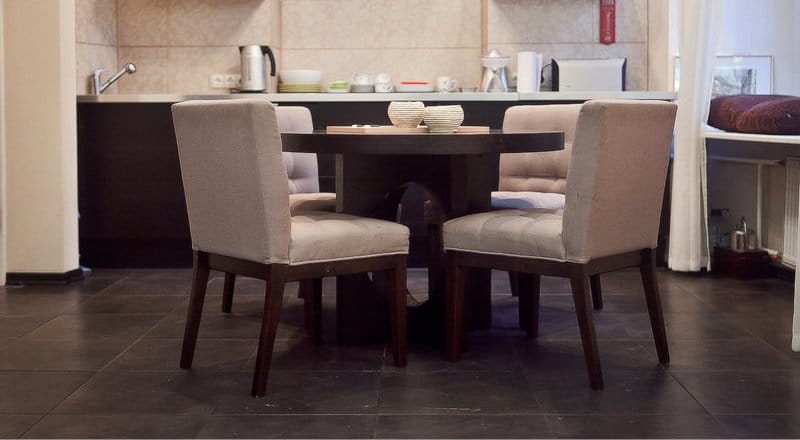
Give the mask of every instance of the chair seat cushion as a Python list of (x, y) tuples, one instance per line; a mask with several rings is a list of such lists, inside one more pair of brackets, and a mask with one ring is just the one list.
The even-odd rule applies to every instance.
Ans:
[(501, 210), (469, 215), (448, 221), (443, 226), (444, 247), (448, 250), (460, 250), (481, 253), (540, 258), (564, 261), (567, 254), (562, 239), (562, 224), (563, 210), (532, 209), (531, 210)]
[(491, 193), (491, 207), (494, 209), (517, 209), (521, 210), (530, 209), (563, 209), (565, 204), (565, 198), (564, 194), (543, 192), (527, 191), (496, 191)]
[(291, 238), (289, 252), (290, 265), (329, 261), (353, 259), (374, 256), (398, 254), (408, 254), (409, 229), (402, 224), (381, 220), (327, 212), (308, 211), (291, 216)]
[(336, 208), (336, 197), (335, 193), (315, 192), (317, 193), (297, 193), (289, 195), (289, 204), (290, 212), (293, 213), (300, 211), (320, 211), (335, 212)]

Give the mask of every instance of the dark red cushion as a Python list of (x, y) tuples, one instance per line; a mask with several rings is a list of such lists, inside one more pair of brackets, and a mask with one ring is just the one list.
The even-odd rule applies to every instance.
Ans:
[(738, 117), (747, 110), (759, 104), (773, 100), (790, 97), (785, 95), (733, 95), (719, 97), (712, 99), (709, 112), (708, 124), (719, 129), (727, 131), (738, 131), (736, 125)]
[(736, 130), (740, 132), (749, 133), (784, 135), (800, 135), (800, 97), (785, 97), (761, 103), (756, 105), (745, 111), (737, 118), (736, 125)]

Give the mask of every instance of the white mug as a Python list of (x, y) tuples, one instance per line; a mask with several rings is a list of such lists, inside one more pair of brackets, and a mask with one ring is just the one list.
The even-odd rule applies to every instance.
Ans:
[(436, 84), (438, 92), (452, 92), (456, 90), (458, 86), (457, 80), (451, 78), (448, 76), (441, 76), (437, 78)]
[(375, 84), (385, 83), (389, 83), (391, 82), (391, 78), (389, 74), (385, 72), (381, 72), (375, 75)]
[(387, 93), (392, 92), (394, 91), (394, 87), (392, 83), (386, 82), (379, 82), (381, 83), (376, 82), (374, 88), (375, 86), (375, 92), (378, 93)]
[(353, 83), (359, 85), (367, 85), (371, 84), (371, 82), (370, 75), (366, 73), (357, 73), (353, 78)]

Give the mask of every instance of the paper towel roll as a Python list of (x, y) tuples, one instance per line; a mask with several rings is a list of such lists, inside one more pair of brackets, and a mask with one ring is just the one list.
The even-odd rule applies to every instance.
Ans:
[(517, 91), (521, 93), (525, 93), (540, 92), (541, 76), (540, 78), (543, 54), (533, 51), (521, 51), (517, 53)]

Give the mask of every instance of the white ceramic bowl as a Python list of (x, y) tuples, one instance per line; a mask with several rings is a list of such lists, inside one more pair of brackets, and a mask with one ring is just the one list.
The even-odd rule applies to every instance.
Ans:
[(322, 72), (318, 70), (311, 70), (296, 69), (292, 70), (280, 70), (279, 73), (280, 81), (283, 83), (290, 83), (311, 84), (320, 83), (322, 75)]
[(388, 111), (388, 115), (393, 125), (400, 128), (415, 128), (423, 121), (425, 106), (423, 102), (419, 101), (393, 101), (389, 104)]
[(431, 133), (453, 133), (462, 124), (464, 117), (463, 108), (459, 105), (446, 105), (442, 106), (433, 106), (424, 108), (424, 120)]

